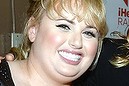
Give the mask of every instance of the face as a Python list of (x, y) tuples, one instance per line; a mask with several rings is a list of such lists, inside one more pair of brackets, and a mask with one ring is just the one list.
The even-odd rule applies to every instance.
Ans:
[(88, 69), (95, 57), (97, 51), (98, 43), (98, 34), (99, 34), (96, 27), (92, 25), (86, 25), (84, 21), (78, 22), (75, 18), (74, 20), (70, 20), (62, 18), (57, 18), (59, 19), (53, 20), (49, 19), (46, 15), (44, 15), (39, 26), (35, 27), (31, 27), (29, 31), (35, 33), (33, 34), (34, 35), (30, 34), (29, 37), (32, 43), (33, 42), (30, 54), (32, 62), (36, 67), (34, 68), (38, 68), (41, 67), (43, 72), (44, 72), (51, 76), (51, 77), (58, 78), (60, 77), (67, 80), (73, 80), (80, 76)]

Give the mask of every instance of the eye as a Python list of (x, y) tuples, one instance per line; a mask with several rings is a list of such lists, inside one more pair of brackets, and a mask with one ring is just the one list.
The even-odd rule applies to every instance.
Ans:
[(83, 31), (84, 37), (89, 38), (95, 37), (94, 38), (96, 37), (96, 33), (92, 31), (85, 31), (84, 33)]
[(67, 32), (67, 31), (71, 30), (68, 25), (64, 24), (60, 24), (55, 26), (60, 28), (58, 29), (60, 29)]

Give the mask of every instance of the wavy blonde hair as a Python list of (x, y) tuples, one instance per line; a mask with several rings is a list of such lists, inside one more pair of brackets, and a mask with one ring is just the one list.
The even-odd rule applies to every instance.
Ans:
[(119, 35), (122, 37), (125, 37), (123, 38), (127, 40), (127, 43), (126, 43), (119, 47), (117, 47), (123, 51), (126, 51), (126, 53), (121, 55), (116, 55), (112, 60), (108, 61), (117, 68), (118, 68), (129, 65), (129, 29), (128, 27), (127, 36), (123, 36)]
[(73, 19), (77, 18), (79, 22), (80, 21), (84, 20), (86, 23), (87, 24), (94, 23), (96, 26), (100, 34), (100, 41), (104, 38), (108, 31), (106, 21), (105, 13), (105, 9), (104, 4), (102, 0), (37, 0), (32, 2), (28, 11), (28, 16), (30, 17), (34, 17), (35, 19), (32, 23), (31, 21), (31, 25), (29, 25), (29, 19), (28, 22), (26, 24), (23, 35), (23, 43), (21, 45), (19, 53), (21, 53), (20, 58), (18, 57), (19, 59), (23, 58), (27, 58), (28, 54), (30, 51), (32, 42), (30, 42), (29, 38), (27, 33), (29, 28), (34, 25), (36, 24), (40, 24), (40, 22), (42, 18), (43, 13), (46, 13), (49, 18), (54, 20), (60, 17), (68, 19), (70, 17), (63, 14), (63, 12), (65, 12), (69, 14), (67, 15), (72, 15), (72, 19)]

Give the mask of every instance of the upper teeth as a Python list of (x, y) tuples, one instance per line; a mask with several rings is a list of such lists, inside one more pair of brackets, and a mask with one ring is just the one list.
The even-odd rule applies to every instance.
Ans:
[(69, 60), (76, 61), (77, 61), (81, 58), (79, 57), (81, 56), (77, 55), (74, 54), (61, 51), (58, 53), (63, 57)]

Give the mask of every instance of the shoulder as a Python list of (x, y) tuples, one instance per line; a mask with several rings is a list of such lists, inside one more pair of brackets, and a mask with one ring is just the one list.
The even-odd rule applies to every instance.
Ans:
[(28, 67), (27, 62), (27, 60), (18, 60), (14, 61), (10, 61), (8, 62), (11, 73), (13, 80), (14, 81), (16, 86), (29, 86), (24, 84), (28, 83), (27, 80), (28, 82), (28, 77), (29, 75), (27, 67)]
[(14, 86), (14, 84), (11, 76), (10, 69), (8, 63), (4, 60), (2, 60), (0, 64), (0, 81), (2, 85), (3, 83), (3, 86)]

